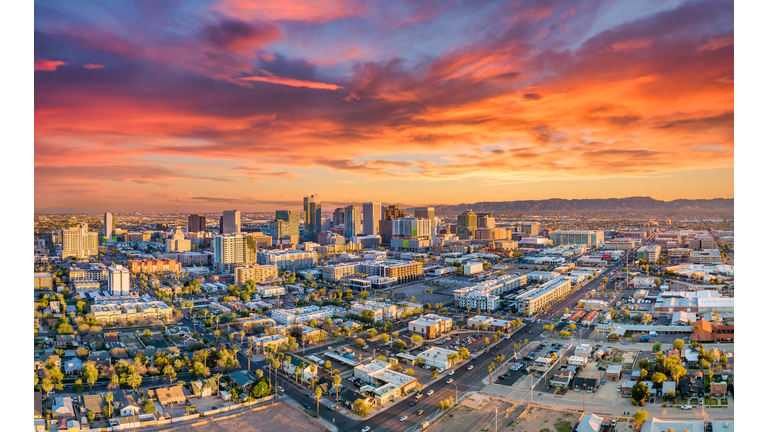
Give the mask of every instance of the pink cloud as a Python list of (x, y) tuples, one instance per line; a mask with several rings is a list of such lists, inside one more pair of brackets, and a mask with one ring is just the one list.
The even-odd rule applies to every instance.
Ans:
[(709, 39), (707, 43), (698, 47), (697, 52), (705, 51), (710, 51), (719, 49), (724, 47), (734, 45), (734, 39), (733, 35), (728, 35), (717, 38), (713, 38)]
[(82, 66), (86, 69), (100, 69), (104, 68), (104, 66), (100, 64), (85, 64)]
[(57, 61), (42, 59), (34, 59), (34, 70), (49, 71), (54, 71), (60, 66), (66, 65), (67, 63), (61, 61)]
[(240, 80), (247, 81), (253, 81), (270, 83), (295, 87), (303, 87), (319, 89), (323, 89), (336, 90), (343, 87), (337, 85), (318, 82), (301, 80), (285, 77), (267, 76), (269, 77), (255, 76), (247, 77), (240, 78)]
[(652, 44), (652, 40), (647, 38), (638, 38), (614, 43), (608, 51), (617, 52), (627, 52), (639, 49), (647, 48)]

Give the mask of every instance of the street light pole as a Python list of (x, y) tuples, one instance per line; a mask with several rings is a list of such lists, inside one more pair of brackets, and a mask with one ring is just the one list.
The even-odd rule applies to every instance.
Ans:
[(496, 414), (495, 415), (495, 431), (498, 432), (498, 407), (495, 407)]

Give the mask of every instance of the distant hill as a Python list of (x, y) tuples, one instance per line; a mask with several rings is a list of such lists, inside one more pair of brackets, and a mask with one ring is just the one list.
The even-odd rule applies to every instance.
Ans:
[(79, 214), (96, 213), (94, 212), (83, 212), (77, 209), (72, 208), (52, 207), (48, 207), (40, 209), (34, 209), (34, 214)]
[(435, 206), (435, 211), (444, 213), (461, 212), (470, 209), (476, 212), (496, 212), (494, 213), (521, 211), (635, 211), (658, 210), (698, 210), (721, 211), (734, 211), (734, 199), (721, 198), (692, 200), (688, 199), (681, 199), (670, 201), (662, 201), (647, 197), (629, 197), (627, 198), (593, 199), (555, 199), (489, 202), (479, 202), (471, 204), (445, 205)]

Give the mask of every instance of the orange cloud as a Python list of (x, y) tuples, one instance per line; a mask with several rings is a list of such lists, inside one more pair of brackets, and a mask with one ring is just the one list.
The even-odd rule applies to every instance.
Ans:
[(100, 64), (85, 64), (82, 66), (86, 69), (100, 69), (104, 68), (104, 66)]
[(734, 39), (733, 35), (727, 35), (717, 38), (713, 38), (708, 40), (708, 42), (698, 47), (697, 50), (698, 52), (716, 50), (725, 47), (730, 46), (734, 44)]
[(239, 80), (246, 81), (250, 81), (263, 82), (294, 87), (304, 87), (318, 89), (323, 89), (336, 90), (344, 87), (336, 85), (318, 82), (301, 80), (287, 77), (267, 76), (268, 77), (254, 76), (249, 77), (243, 77)]
[(643, 49), (648, 47), (652, 44), (652, 40), (647, 38), (640, 38), (618, 42), (611, 45), (611, 49), (608, 51), (617, 52), (627, 52), (639, 49)]
[(66, 65), (67, 63), (60, 61), (55, 61), (43, 59), (34, 59), (34, 70), (49, 71), (54, 71), (60, 66)]

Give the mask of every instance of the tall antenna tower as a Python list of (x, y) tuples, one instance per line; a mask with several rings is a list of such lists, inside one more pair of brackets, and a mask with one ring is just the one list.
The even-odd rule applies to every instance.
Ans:
[(176, 226), (178, 227), (180, 226), (179, 222), (178, 209), (178, 195), (176, 198)]

